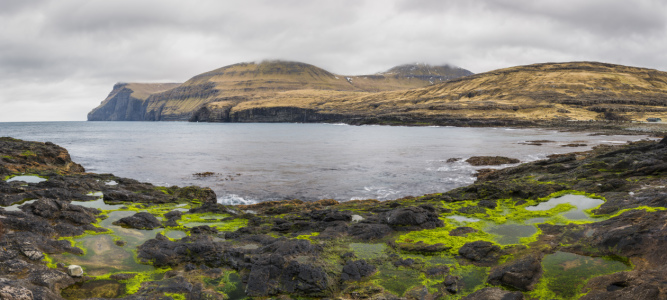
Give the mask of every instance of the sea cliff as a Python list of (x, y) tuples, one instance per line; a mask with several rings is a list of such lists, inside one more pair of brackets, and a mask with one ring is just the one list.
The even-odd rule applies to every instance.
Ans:
[(70, 299), (122, 297), (126, 299), (229, 299), (279, 297), (286, 298), (450, 299), (667, 299), (667, 255), (667, 231), (662, 229), (667, 222), (667, 141), (643, 141), (617, 146), (601, 146), (591, 151), (549, 156), (548, 159), (479, 174), (476, 183), (447, 192), (382, 202), (374, 200), (340, 202), (325, 199), (311, 203), (298, 200), (267, 202), (244, 206), (225, 206), (217, 203), (215, 193), (206, 187), (161, 187), (111, 175), (89, 173), (71, 160), (66, 150), (51, 143), (28, 142), (10, 138), (0, 138), (0, 246), (0, 296), (9, 299)]

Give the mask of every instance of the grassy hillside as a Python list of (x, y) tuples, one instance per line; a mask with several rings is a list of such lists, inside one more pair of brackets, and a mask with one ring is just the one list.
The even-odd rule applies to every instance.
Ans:
[(314, 110), (321, 113), (381, 117), (400, 116), (404, 118), (430, 119), (445, 118), (534, 120), (593, 120), (608, 119), (641, 121), (649, 117), (657, 117), (667, 120), (667, 73), (655, 70), (591, 62), (573, 62), (569, 63), (550, 63), (513, 67), (465, 77), (430, 86), (410, 90), (373, 93), (365, 91), (336, 91), (304, 90), (284, 92), (271, 97), (240, 103), (232, 108), (231, 113), (255, 108), (290, 106)]
[(195, 76), (177, 88), (151, 96), (148, 103), (147, 115), (154, 120), (171, 119), (186, 119), (197, 109), (208, 103), (210, 107), (229, 107), (245, 101), (279, 97), (283, 92), (304, 90), (308, 91), (371, 92), (388, 91), (421, 87), (448, 79), (473, 74), (466, 70), (450, 66), (434, 67), (426, 65), (411, 65), (418, 69), (430, 68), (430, 74), (411, 74), (407, 72), (388, 72), (362, 76), (353, 76), (337, 75), (312, 65), (297, 62), (279, 61), (265, 61), (258, 63), (239, 63), (214, 70)]

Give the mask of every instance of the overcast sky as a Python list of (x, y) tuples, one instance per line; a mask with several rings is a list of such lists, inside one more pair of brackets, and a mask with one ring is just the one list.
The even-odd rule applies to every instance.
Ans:
[(589, 60), (667, 70), (667, 0), (486, 0), (385, 0), (367, 1), (321, 0), (212, 1), (202, 0), (179, 1), (169, 0), (1, 0), (0, 6), (0, 121), (85, 120), (87, 113), (104, 99), (116, 82), (182, 82), (197, 74), (234, 63), (270, 59), (294, 60), (312, 64), (338, 74), (355, 75), (375, 73), (405, 63), (452, 64), (478, 73), (511, 66), (536, 63)]

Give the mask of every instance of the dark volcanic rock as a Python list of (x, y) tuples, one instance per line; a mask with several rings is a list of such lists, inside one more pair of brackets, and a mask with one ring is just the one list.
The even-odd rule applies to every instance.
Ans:
[(150, 230), (161, 226), (161, 222), (153, 215), (147, 212), (139, 212), (132, 216), (122, 218), (115, 222), (113, 222), (114, 225), (118, 225), (125, 226), (132, 228), (141, 229), (146, 229)]
[(56, 292), (70, 285), (74, 284), (74, 280), (70, 276), (63, 272), (57, 270), (47, 269), (48, 270), (33, 272), (29, 278), (30, 282), (36, 285), (45, 287), (55, 292)]
[(500, 255), (501, 248), (499, 246), (487, 241), (477, 241), (464, 244), (458, 251), (459, 255), (476, 263), (485, 264), (491, 264), (495, 263), (498, 259)]
[(488, 283), (495, 285), (503, 285), (523, 291), (531, 291), (542, 275), (541, 258), (540, 254), (532, 254), (527, 256), (510, 262), (503, 265), (492, 268), (488, 278)]
[(358, 260), (354, 261), (350, 260), (344, 265), (341, 276), (341, 281), (348, 281), (350, 280), (357, 281), (364, 277), (372, 275), (376, 270), (375, 266), (368, 263), (364, 260)]
[(366, 241), (383, 238), (388, 235), (393, 231), (389, 225), (383, 224), (376, 224), (360, 223), (352, 224), (348, 229), (348, 234), (356, 238)]
[(513, 292), (509, 291), (496, 287), (488, 287), (477, 291), (463, 298), (463, 300), (520, 300), (524, 299), (523, 293), (519, 292)]
[(395, 229), (403, 227), (427, 229), (431, 229), (444, 226), (443, 221), (438, 218), (438, 214), (435, 213), (433, 209), (421, 207), (406, 207), (404, 208), (397, 208), (386, 213), (385, 218), (387, 224), (394, 227)]
[(472, 156), (465, 161), (474, 166), (483, 166), (494, 165), (513, 164), (521, 162), (518, 159), (499, 156)]
[(444, 282), (443, 283), (445, 287), (446, 290), (450, 293), (455, 294), (459, 292), (462, 286), (461, 285), (460, 278), (457, 276), (447, 275)]

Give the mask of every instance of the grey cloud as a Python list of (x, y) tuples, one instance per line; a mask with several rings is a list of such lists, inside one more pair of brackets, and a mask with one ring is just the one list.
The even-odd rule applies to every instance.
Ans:
[[(0, 59), (0, 104), (43, 101), (40, 96), (80, 111), (63, 113), (68, 116), (77, 115), (84, 120), (87, 110), (99, 104), (116, 81), (140, 82), (183, 81), (199, 73), (238, 62), (271, 59), (297, 60), (316, 65), (336, 73), (353, 75), (380, 72), (402, 63), (421, 62), (436, 64), (449, 63), (478, 72), (516, 65), (550, 61), (593, 60), (667, 70), (666, 4), (658, 0), (623, 1), (617, 0), (544, 0), (490, 0), (470, 1), (448, 0), (388, 0), (344, 1), (273, 0), (235, 1), (118, 0), (110, 1), (60, 0), (7, 0), (0, 4)], [(21, 115), (8, 113), (0, 116), (0, 122), (7, 116)]]

